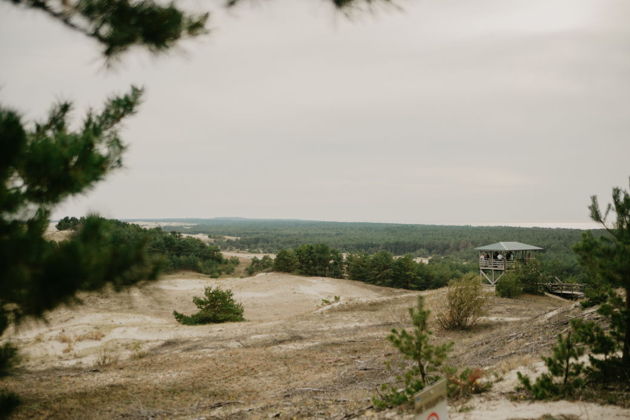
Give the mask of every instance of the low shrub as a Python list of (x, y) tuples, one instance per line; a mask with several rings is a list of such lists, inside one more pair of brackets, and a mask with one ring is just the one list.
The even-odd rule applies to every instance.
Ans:
[(474, 274), (470, 273), (460, 279), (452, 281), (449, 284), (447, 295), (447, 306), (446, 310), (437, 316), (438, 322), (443, 329), (468, 329), (476, 325), (479, 318), (484, 314), (487, 301), (487, 297), (483, 291), (483, 287), (478, 276)]
[(274, 261), (269, 255), (265, 255), (260, 259), (256, 257), (253, 257), (250, 264), (246, 269), (246, 273), (250, 276), (260, 272), (267, 272), (272, 270), (274, 266)]
[(178, 322), (185, 325), (192, 325), (240, 321), (244, 320), (243, 314), (244, 310), (242, 304), (235, 302), (233, 298), (233, 294), (231, 290), (224, 290), (218, 288), (207, 287), (204, 292), (205, 298), (193, 297), (193, 302), (200, 311), (189, 316), (173, 311), (173, 315)]
[(273, 270), (279, 272), (293, 273), (297, 271), (299, 263), (296, 256), (294, 251), (291, 249), (283, 249), (278, 252), (274, 261)]
[(495, 288), (495, 292), (497, 296), (507, 298), (516, 298), (523, 294), (523, 287), (521, 283), (518, 278), (511, 273), (506, 273), (497, 283)]
[(340, 302), (341, 298), (340, 296), (335, 295), (333, 299), (329, 299), (323, 298), (322, 297), (320, 306), (327, 306)]
[(79, 225), (83, 222), (84, 222), (84, 218), (78, 219), (75, 217), (70, 217), (66, 216), (57, 223), (56, 226), (57, 230), (61, 231), (68, 230), (76, 230)]

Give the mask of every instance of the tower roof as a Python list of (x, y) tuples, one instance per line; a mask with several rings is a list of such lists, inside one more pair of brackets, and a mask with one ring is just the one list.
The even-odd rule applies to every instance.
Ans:
[(539, 247), (518, 242), (499, 242), (492, 244), (475, 248), (476, 250), (485, 251), (513, 251), (542, 250), (543, 248)]

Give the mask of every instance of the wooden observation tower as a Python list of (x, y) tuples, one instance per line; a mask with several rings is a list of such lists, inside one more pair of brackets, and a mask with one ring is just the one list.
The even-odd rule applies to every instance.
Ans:
[(526, 264), (535, 259), (534, 253), (544, 249), (539, 247), (518, 242), (500, 242), (476, 248), (479, 252), (479, 265), (480, 275), (486, 279), (491, 285), (495, 285), (496, 283), (506, 272), (515, 268), (520, 264)]

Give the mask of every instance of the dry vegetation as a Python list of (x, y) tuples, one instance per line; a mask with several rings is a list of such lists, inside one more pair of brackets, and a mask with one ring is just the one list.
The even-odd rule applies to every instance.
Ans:
[[(385, 338), (391, 328), (407, 325), (406, 309), (414, 305), (417, 293), (377, 287), (358, 282), (323, 278), (309, 278), (273, 273), (253, 277), (213, 280), (191, 273), (179, 273), (120, 295), (109, 292), (84, 296), (85, 306), (57, 310), (49, 315), (49, 325), (30, 325), (12, 334), (25, 356), (19, 373), (5, 383), (25, 399), (16, 418), (111, 419), (170, 418), (338, 418), (402, 416), (398, 413), (377, 413), (370, 409), (370, 399), (378, 385), (394, 376), (383, 363), (397, 354)], [(490, 297), (487, 313), (475, 328), (465, 331), (443, 331), (431, 320), (438, 341), (455, 341), (452, 365), (484, 368), (503, 380), (489, 393), (452, 405), (452, 418), (515, 418), (541, 418), (548, 414), (583, 419), (585, 414), (607, 418), (629, 418), (630, 410), (564, 402), (534, 404), (509, 401), (507, 393), (514, 388), (514, 369), (524, 365), (537, 366), (537, 355), (548, 350), (571, 319), (582, 312), (571, 303), (548, 297), (526, 296), (517, 300)], [(200, 326), (181, 326), (172, 318), (172, 310), (191, 311), (191, 297), (202, 292), (204, 286), (219, 285), (233, 290), (235, 298), (244, 303), (247, 322)], [(436, 314), (445, 298), (446, 289), (424, 292), (427, 306)], [(322, 307), (322, 299), (332, 300), (340, 295), (340, 301)]]

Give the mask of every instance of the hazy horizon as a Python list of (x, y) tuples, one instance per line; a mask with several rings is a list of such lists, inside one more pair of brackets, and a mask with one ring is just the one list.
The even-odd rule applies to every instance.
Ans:
[[(485, 226), (492, 227), (499, 227), (504, 226), (530, 228), (528, 227), (551, 228), (574, 229), (586, 230), (602, 228), (600, 224), (593, 222), (578, 223), (564, 222), (510, 222), (468, 223), (464, 222), (458, 223), (414, 223), (392, 222), (359, 221), (355, 220), (325, 220), (311, 219), (289, 218), (266, 218), (244, 217), (219, 216), (215, 217), (173, 217), (135, 218), (119, 218), (119, 220), (130, 222), (140, 222), (144, 221), (149, 222), (155, 221), (158, 225), (160, 221), (179, 220), (218, 220), (251, 221), (285, 221), (308, 222), (351, 223), (397, 224), (408, 225), (452, 226), (464, 226), (481, 227)], [(52, 221), (57, 221), (60, 219), (55, 219)]]
[(590, 195), (598, 195), (602, 204), (609, 202), (612, 186), (628, 187), (630, 135), (630, 29), (626, 21), (630, 3), (618, 0), (557, 0), (399, 1), (402, 10), (384, 8), (346, 18), (324, 2), (278, 0), (248, 3), (226, 11), (220, 2), (190, 1), (177, 2), (184, 8), (211, 10), (210, 35), (187, 42), (175, 53), (155, 58), (134, 50), (112, 68), (107, 68), (94, 42), (39, 13), (0, 2), (0, 102), (21, 112), (26, 120), (41, 120), (52, 104), (61, 98), (76, 101), (75, 122), (91, 107), (98, 109), (106, 98), (135, 84), (146, 86), (146, 98), (137, 115), (126, 122), (123, 137), (129, 144), (124, 166), (83, 196), (71, 198), (54, 210), (53, 217), (80, 216), (93, 211), (112, 218), (216, 216), (430, 224), (588, 224)]

